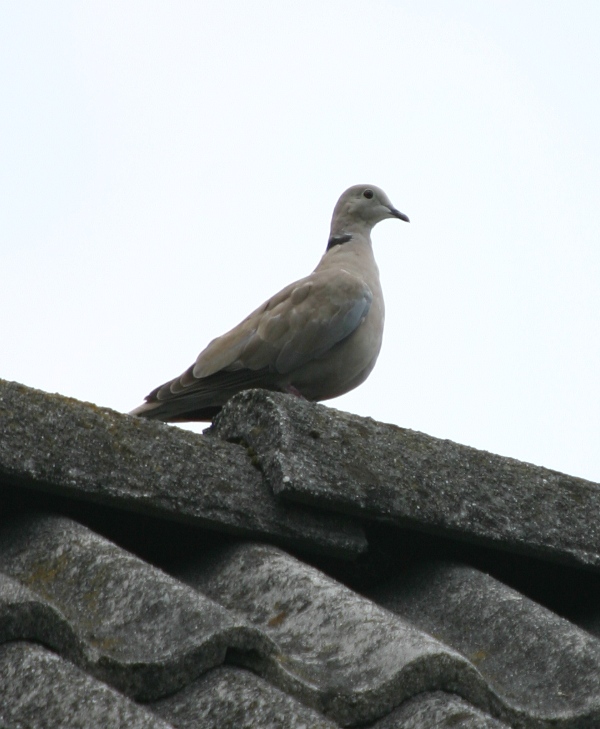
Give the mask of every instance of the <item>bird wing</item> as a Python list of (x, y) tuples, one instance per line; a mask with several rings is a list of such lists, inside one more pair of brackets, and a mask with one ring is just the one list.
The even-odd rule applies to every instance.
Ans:
[(373, 297), (371, 290), (364, 281), (342, 270), (317, 272), (287, 287), (254, 312), (232, 331), (211, 343), (199, 356), (193, 371), (194, 377), (203, 377), (220, 369), (232, 370), (245, 369), (256, 370), (268, 367), (270, 371), (285, 374), (322, 355), (353, 332), (367, 314)]
[(224, 335), (213, 340), (199, 355), (195, 364), (179, 377), (155, 390), (146, 398), (163, 400), (216, 386), (234, 387), (245, 382), (259, 382), (262, 377), (272, 375), (284, 375), (321, 356), (352, 333), (366, 317), (374, 296), (367, 284), (359, 278), (345, 271), (318, 271), (288, 286), (253, 312), (236, 327)]

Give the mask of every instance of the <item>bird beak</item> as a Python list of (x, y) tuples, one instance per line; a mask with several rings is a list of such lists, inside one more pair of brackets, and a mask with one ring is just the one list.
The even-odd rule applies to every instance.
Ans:
[(391, 215), (397, 218), (406, 222), (410, 222), (409, 217), (394, 208), (390, 208), (390, 211)]

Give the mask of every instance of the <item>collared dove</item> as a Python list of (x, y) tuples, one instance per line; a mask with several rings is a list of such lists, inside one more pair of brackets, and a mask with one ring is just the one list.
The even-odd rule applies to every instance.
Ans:
[(169, 422), (210, 420), (235, 393), (254, 387), (293, 393), (312, 401), (328, 400), (348, 392), (363, 382), (373, 369), (381, 347), (384, 321), (384, 302), (370, 236), (371, 229), (383, 219), (394, 218), (409, 222), (409, 218), (394, 208), (384, 191), (373, 185), (356, 185), (345, 191), (335, 206), (327, 249), (315, 270), (308, 276), (289, 285), (253, 312), (231, 331), (211, 341), (198, 357), (195, 363), (180, 376), (153, 390), (142, 405), (131, 411), (132, 415)]

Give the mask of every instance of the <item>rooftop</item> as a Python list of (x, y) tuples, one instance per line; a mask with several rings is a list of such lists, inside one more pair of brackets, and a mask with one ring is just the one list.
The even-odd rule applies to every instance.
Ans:
[(600, 486), (584, 480), (261, 389), (233, 397), (204, 436), (0, 380), (0, 686), (0, 725), (10, 727), (334, 727), (499, 729), (503, 727), (579, 729), (600, 726)]

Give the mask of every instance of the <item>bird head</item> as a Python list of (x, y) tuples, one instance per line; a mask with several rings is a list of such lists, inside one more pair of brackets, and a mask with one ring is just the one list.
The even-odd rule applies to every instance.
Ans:
[(334, 209), (331, 226), (331, 236), (338, 236), (354, 232), (368, 234), (377, 223), (388, 218), (396, 218), (409, 223), (409, 218), (395, 208), (383, 190), (373, 185), (355, 185), (346, 190), (339, 199)]

